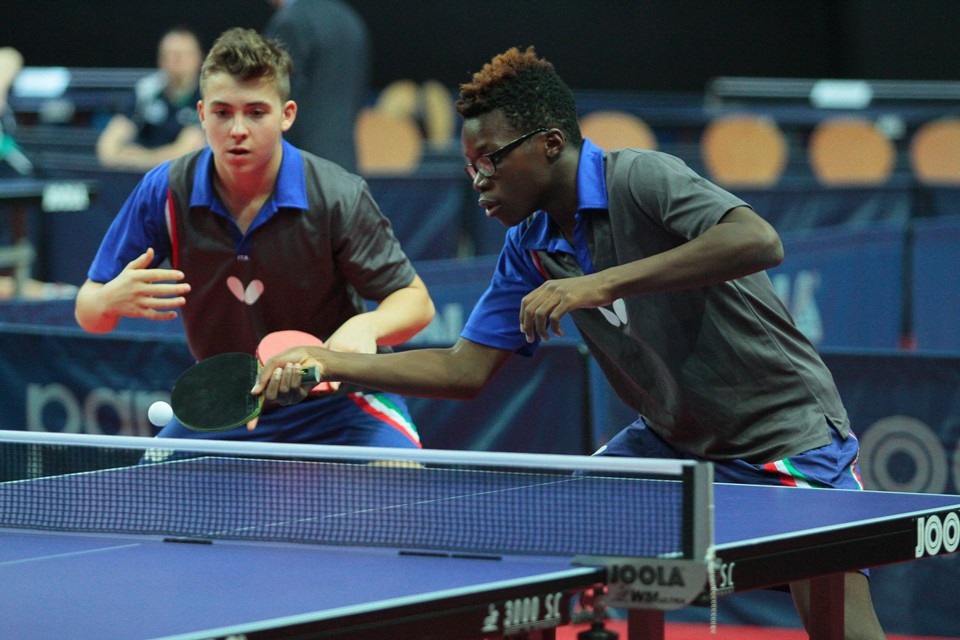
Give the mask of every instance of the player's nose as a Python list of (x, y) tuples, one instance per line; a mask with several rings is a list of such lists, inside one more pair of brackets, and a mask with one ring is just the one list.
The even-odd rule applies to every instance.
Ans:
[(243, 120), (243, 118), (238, 116), (233, 119), (230, 130), (230, 134), (235, 137), (244, 137), (248, 134), (248, 130)]

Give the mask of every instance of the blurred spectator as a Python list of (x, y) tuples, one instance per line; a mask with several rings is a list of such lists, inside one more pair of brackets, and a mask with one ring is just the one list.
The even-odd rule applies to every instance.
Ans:
[(200, 99), (198, 79), (203, 53), (199, 40), (191, 30), (183, 27), (174, 27), (165, 33), (158, 45), (158, 72), (142, 79), (135, 88), (136, 99), (132, 114), (115, 114), (98, 139), (96, 150), (99, 161), (104, 167), (145, 171), (165, 161), (203, 147), (205, 143), (197, 112), (197, 104)]
[(15, 118), (12, 110), (8, 108), (7, 101), (11, 86), (25, 63), (22, 54), (17, 50), (11, 47), (0, 47), (0, 176), (11, 175), (30, 175), (33, 171), (33, 165), (14, 141), (11, 135), (15, 127)]
[(23, 66), (23, 58), (19, 51), (11, 47), (0, 47), (0, 113), (5, 112), (7, 98), (10, 88), (15, 78)]
[(298, 103), (297, 123), (284, 136), (295, 146), (332, 161), (353, 172), (357, 170), (354, 130), (357, 116), (364, 103), (368, 89), (371, 60), (371, 48), (369, 31), (361, 16), (345, 3), (338, 0), (269, 0), (276, 10), (263, 31), (266, 36), (280, 41), (293, 58), (293, 72), (291, 78), (292, 99)]
[[(16, 144), (10, 135), (15, 125), (15, 117), (7, 102), (11, 87), (24, 64), (23, 56), (19, 51), (11, 47), (0, 47), (0, 178), (33, 174), (33, 165)], [(0, 275), (0, 300), (12, 298), (16, 296), (35, 298), (73, 297), (78, 289), (74, 286), (41, 282), (28, 277), (24, 278), (8, 275)], [(15, 266), (15, 262), (8, 259), (4, 264), (4, 268)], [(8, 220), (1, 221), (6, 225)], [(33, 262), (31, 257), (28, 262)]]

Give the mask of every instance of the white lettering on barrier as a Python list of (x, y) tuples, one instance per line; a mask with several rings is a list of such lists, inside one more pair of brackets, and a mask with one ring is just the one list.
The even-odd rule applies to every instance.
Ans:
[(118, 433), (123, 435), (152, 436), (155, 430), (147, 418), (147, 412), (150, 405), (159, 400), (169, 402), (170, 394), (166, 391), (142, 391), (118, 390), (102, 387), (93, 388), (83, 399), (63, 384), (28, 384), (26, 398), (26, 429), (32, 431), (103, 434), (101, 415), (112, 413), (119, 428)]
[(915, 553), (916, 558), (956, 552), (960, 543), (960, 511), (950, 512), (944, 517), (937, 515), (921, 517), (917, 518), (917, 535)]
[(783, 273), (778, 273), (771, 276), (771, 281), (777, 294), (789, 309), (800, 331), (816, 345), (821, 343), (824, 338), (824, 328), (822, 318), (816, 298), (816, 292), (820, 285), (821, 277), (819, 271), (801, 270), (794, 274), (792, 283), (790, 275)]

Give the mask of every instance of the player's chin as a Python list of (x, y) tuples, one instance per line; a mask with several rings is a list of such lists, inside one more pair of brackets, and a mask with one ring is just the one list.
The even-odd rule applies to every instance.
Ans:
[(526, 219), (530, 215), (519, 212), (521, 210), (514, 210), (501, 205), (496, 208), (496, 210), (489, 214), (490, 217), (498, 221), (506, 227), (510, 228), (518, 225)]
[(497, 218), (505, 227), (510, 228), (517, 226), (523, 222), (528, 216), (518, 216), (511, 218)]

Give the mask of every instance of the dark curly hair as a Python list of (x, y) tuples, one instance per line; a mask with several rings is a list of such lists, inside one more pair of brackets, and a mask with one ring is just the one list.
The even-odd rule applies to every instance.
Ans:
[(551, 63), (537, 55), (532, 45), (522, 52), (514, 47), (496, 56), (479, 71), (472, 76), (472, 82), (461, 84), (459, 98), (454, 105), (463, 118), (476, 117), (498, 108), (503, 112), (511, 126), (518, 131), (524, 132), (540, 127), (558, 128), (564, 132), (569, 142), (578, 147), (583, 143), (577, 117), (577, 108), (572, 91), (559, 76)]
[(290, 98), (290, 77), (292, 70), (291, 58), (278, 42), (265, 38), (253, 29), (234, 28), (226, 31), (216, 40), (203, 63), (200, 74), (201, 93), (208, 77), (215, 73), (224, 72), (229, 74), (240, 81), (256, 80), (260, 78), (273, 80), (282, 103)]

